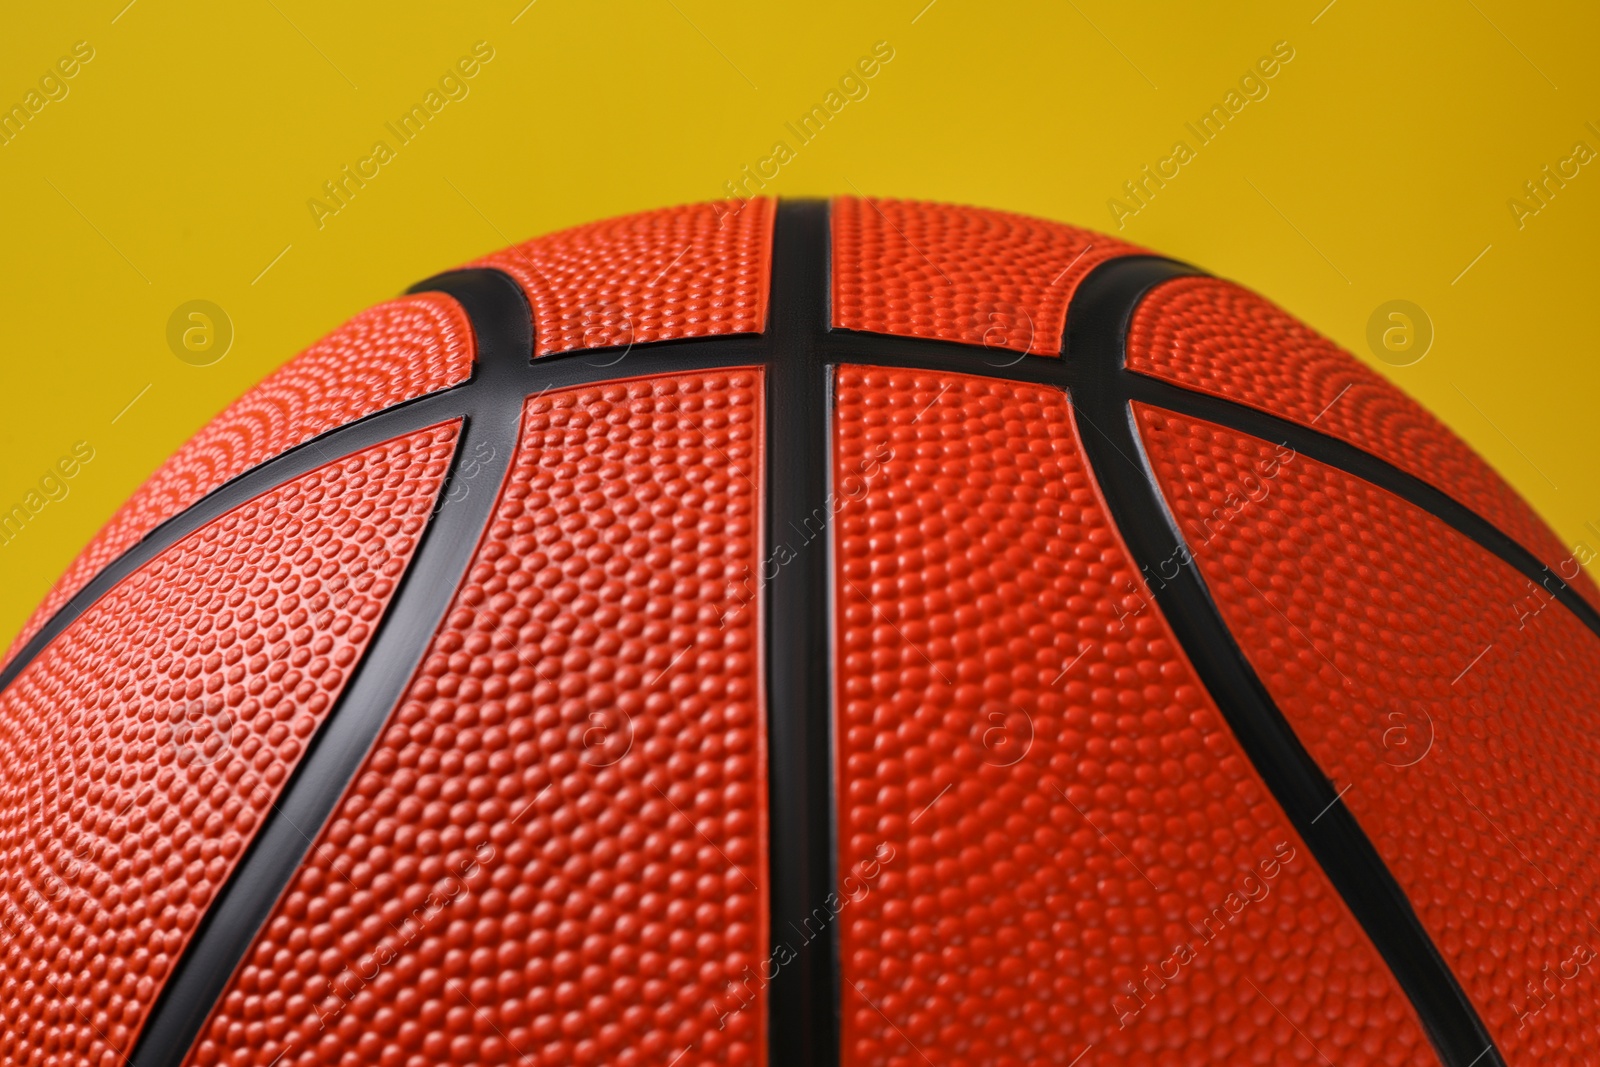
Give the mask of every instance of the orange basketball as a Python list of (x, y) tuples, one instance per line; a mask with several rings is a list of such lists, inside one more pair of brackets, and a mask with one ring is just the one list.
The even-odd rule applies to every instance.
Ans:
[(1585, 1062), (1597, 1034), (1600, 771), (1600, 592), (1526, 504), (1452, 433), (1376, 374), (1258, 295), (1101, 235), (995, 211), (847, 197), (827, 203), (753, 200), (654, 211), (539, 238), (436, 277), (348, 321), (223, 412), (147, 481), (53, 588), (0, 670), (0, 1063), (20, 1065), (810, 1067), (1267, 1063), (1521, 1065)]

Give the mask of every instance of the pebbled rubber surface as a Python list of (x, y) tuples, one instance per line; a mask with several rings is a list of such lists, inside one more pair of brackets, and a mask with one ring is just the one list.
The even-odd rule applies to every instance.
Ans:
[(841, 367), (835, 429), (837, 693), (839, 906), (831, 917), (840, 937), (845, 1067), (1068, 1064), (1092, 1049), (1092, 1063), (1436, 1063), (1409, 1003), (1248, 762), (1188, 666), (1108, 521), (1080, 453), (1066, 396), (1058, 390), (955, 374)]
[(471, 373), (474, 355), (473, 335), (464, 312), (454, 300), (442, 294), (422, 294), (389, 301), (362, 312), (291, 360), (222, 412), (170, 457), (124, 504), (57, 581), (8, 650), (7, 661), (98, 572), (159, 525), (237, 475), (320, 434), (389, 407), (465, 381)]
[(588, 348), (626, 346), (656, 341), (761, 332), (765, 326), (770, 279), (773, 204), (765, 198), (746, 201), (741, 208), (733, 202), (693, 204), (611, 219), (543, 236), (490, 255), (467, 266), (501, 269), (519, 282), (532, 305), (538, 357)]
[(1228, 398), (1316, 429), (1361, 448), (1426, 481), (1478, 513), (1548, 565), (1592, 605), (1600, 609), (1600, 588), (1522, 498), (1459, 438), (1420, 405), (1343, 350), (1267, 300), (1232, 283), (1213, 278), (1191, 277), (1170, 280), (1153, 290), (1133, 315), (1126, 346), (1129, 369), (1213, 395)]
[(102, 598), (31, 663), (0, 698), (0, 1015), (0, 1063), (98, 1066), (122, 1062), (175, 959), (249, 842), (352, 672), (407, 565), (449, 463), (459, 424), (449, 423), (347, 456), (257, 498), (178, 543)]
[(1273, 464), (1279, 446), (1140, 404), (1136, 409), (1148, 452), (1208, 585), (1242, 648), (1286, 715), (1382, 854), (1485, 1021), (1508, 1064), (1588, 1064), (1600, 1042), (1600, 936), (1589, 914), (1600, 895), (1600, 860), (1591, 845), (1600, 833), (1600, 737), (1593, 725), (1600, 699), (1600, 643), (1574, 616), (1505, 564), (1419, 509), (1359, 479), (1300, 456)]
[(527, 402), (520, 446), (469, 575), (401, 705), (217, 1007), (189, 1062), (290, 1067), (315, 1064), (747, 1065), (764, 1063), (765, 1006), (756, 972), (766, 957), (765, 747), (759, 670), (759, 611), (740, 609), (757, 567), (761, 423), (759, 369), (641, 379), (549, 392)]
[(842, 197), (832, 200), (832, 323), (836, 327), (865, 332), (938, 339), (1044, 356), (1059, 356), (1066, 309), (1078, 282), (1098, 263), (1140, 250), (1105, 235), (1031, 217), (990, 210), (915, 201)]

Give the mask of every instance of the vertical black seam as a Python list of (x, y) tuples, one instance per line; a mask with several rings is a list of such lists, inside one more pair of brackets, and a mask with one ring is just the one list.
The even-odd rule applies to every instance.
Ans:
[(770, 937), (768, 1029), (770, 1067), (824, 1067), (839, 1062), (837, 911), (828, 904), (834, 891), (831, 625), (826, 615), (831, 584), (828, 547), (832, 515), (827, 506), (828, 374), (819, 343), (827, 328), (828, 204), (817, 201), (780, 202), (773, 235), (767, 400), (765, 575), (766, 692), (768, 701)]
[(1069, 393), (1085, 455), (1111, 516), (1162, 613), (1249, 759), (1409, 998), (1438, 1054), (1448, 1067), (1483, 1067), (1504, 1064), (1475, 1010), (1376, 849), (1294, 731), (1229, 631), (1166, 504), (1134, 423), (1124, 371), (1126, 331), (1134, 309), (1152, 287), (1186, 269), (1157, 260), (1131, 259), (1102, 264), (1081, 283), (1067, 315), (1068, 348), (1083, 374)]
[(152, 1007), (129, 1060), (131, 1067), (180, 1067), (214, 1007), (339, 802), (414, 676), (466, 573), (489, 522), (518, 440), (524, 397), (519, 369), (532, 353), (531, 312), (519, 286), (498, 271), (474, 270), (441, 275), (410, 290), (446, 292), (462, 302), (477, 338), (478, 362), (471, 385), (455, 394), (465, 414), (448, 475), (439, 488), (436, 508), (368, 647), (245, 852), (210, 905)]

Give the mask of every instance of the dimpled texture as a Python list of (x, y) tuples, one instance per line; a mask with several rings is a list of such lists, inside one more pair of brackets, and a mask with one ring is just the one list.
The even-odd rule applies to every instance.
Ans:
[(10, 648), (8, 660), (69, 600), (109, 564), (161, 524), (235, 476), (318, 435), (394, 405), (460, 383), (470, 375), (474, 356), (474, 337), (464, 312), (454, 299), (442, 294), (419, 294), (373, 306), (308, 348), (218, 415), (159, 468), (118, 511), (54, 585)]
[(611, 219), (558, 232), (495, 253), (470, 265), (503, 270), (521, 285), (533, 309), (537, 356), (591, 348), (626, 346), (656, 341), (762, 332), (766, 319), (774, 212), (771, 200), (762, 198), (681, 206)]
[(766, 955), (765, 756), (758, 670), (758, 611), (741, 608), (757, 559), (761, 372), (752, 370), (635, 380), (541, 394), (526, 405), (519, 450), (467, 578), (398, 710), (222, 998), (189, 1061), (196, 1064), (571, 1065), (654, 1067), (764, 1062), (764, 1006), (758, 994), (731, 998), (727, 989)]
[(915, 201), (840, 197), (832, 201), (832, 322), (835, 327), (874, 333), (945, 340), (1047, 356), (1059, 356), (1067, 305), (1081, 278), (1103, 261), (1140, 250), (1108, 236), (1058, 223), (1005, 212)]
[(253, 836), (358, 662), (413, 551), (449, 462), (458, 424), (452, 423), (386, 442), (313, 471), (236, 508), (170, 548), (101, 598), (24, 670), (0, 699), (0, 1015), (0, 1063), (103, 1066), (123, 1063), (173, 963)]
[(1138, 415), (1149, 455), (1215, 600), (1258, 675), (1397, 878), (1510, 1065), (1587, 1065), (1600, 1045), (1600, 937), (1591, 918), (1600, 884), (1600, 734), (1593, 725), (1600, 700), (1600, 642), (1564, 607), (1496, 558), (1423, 511), (1360, 479), (1215, 425), (1140, 406)]
[[(1085, 468), (1064, 394), (1051, 389), (950, 374), (844, 367), (838, 375), (834, 483), (841, 502), (836, 537), (839, 926), (846, 1067), (1058, 1064), (1083, 1063), (1220, 1064), (1334, 1061), (1342, 1065), (1435, 1063), (1408, 1002), (1244, 756), (1176, 645), (1109, 523)], [(1193, 958), (1175, 964), (1174, 947), (1187, 944)]]
[(1416, 402), (1346, 352), (1270, 302), (1232, 283), (1212, 278), (1186, 277), (1163, 282), (1144, 299), (1133, 316), (1127, 342), (1128, 368), (1202, 392), (1234, 400), (1346, 441), (1433, 485), (1488, 520), (1568, 581), (1590, 604), (1600, 608), (1600, 589), (1523, 499), (1467, 445)]

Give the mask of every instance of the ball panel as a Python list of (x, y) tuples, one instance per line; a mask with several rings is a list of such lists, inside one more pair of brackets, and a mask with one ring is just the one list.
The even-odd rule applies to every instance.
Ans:
[(156, 527), (239, 474), (318, 435), (388, 407), (465, 381), (471, 372), (475, 341), (465, 313), (451, 297), (431, 292), (374, 305), (308, 348), (218, 415), (151, 475), (73, 562), (29, 620), (7, 653), (7, 661), (69, 600), (109, 564)]
[(1183, 657), (1108, 520), (1079, 450), (1067, 399), (1059, 390), (954, 374), (845, 367), (838, 373), (834, 484), (843, 505), (836, 527), (836, 724), (843, 1065), (1069, 1064), (1091, 1044), (1099, 1062), (1263, 1063), (1318, 1056), (1305, 1039), (1343, 1065), (1436, 1062), (1407, 999), (1249, 763)]
[(758, 976), (767, 957), (766, 764), (756, 601), (760, 507), (761, 371), (746, 370), (651, 378), (549, 392), (527, 402), (519, 448), (474, 563), (402, 704), (224, 994), (190, 1057), (190, 1063), (292, 1067), (333, 1062), (596, 1065), (762, 1064), (765, 1054), (764, 986)]
[(1497, 558), (1412, 505), (1364, 481), (1231, 430), (1139, 405), (1138, 414), (1149, 454), (1213, 595), (1238, 641), (1275, 700), (1374, 842), (1511, 1065), (1588, 1062), (1578, 1050), (1600, 1048), (1600, 1009), (1588, 967), (1600, 936), (1585, 912), (1600, 890), (1600, 739), (1593, 728), (1593, 709), (1600, 704), (1600, 644), (1572, 613)]
[(1384, 378), (1270, 302), (1234, 284), (1203, 276), (1167, 281), (1149, 294), (1134, 314), (1127, 341), (1127, 365), (1135, 371), (1216, 396), (1234, 400), (1315, 429), (1366, 450), (1443, 491), (1485, 518), (1555, 571), (1593, 606), (1600, 607), (1600, 589), (1526, 502), (1455, 434)]
[(1114, 238), (1053, 222), (1004, 212), (923, 202), (842, 197), (832, 200), (832, 323), (836, 327), (866, 332), (947, 340), (1049, 356), (1060, 353), (1066, 309), (1077, 284), (1092, 268), (1105, 260), (1140, 251)]
[(468, 266), (499, 269), (518, 280), (533, 309), (537, 355), (675, 339), (762, 332), (766, 321), (774, 211), (771, 200), (760, 198), (741, 203), (725, 202), (688, 205), (610, 219), (547, 235), (484, 257)]
[(393, 440), (329, 464), (242, 505), (176, 544), (102, 597), (29, 664), (0, 698), (0, 999), (6, 1024), (0, 1032), (0, 1062), (98, 1065), (123, 1062), (175, 960), (257, 829), (363, 653), (417, 542), (449, 463), (459, 424), (451, 423)]

